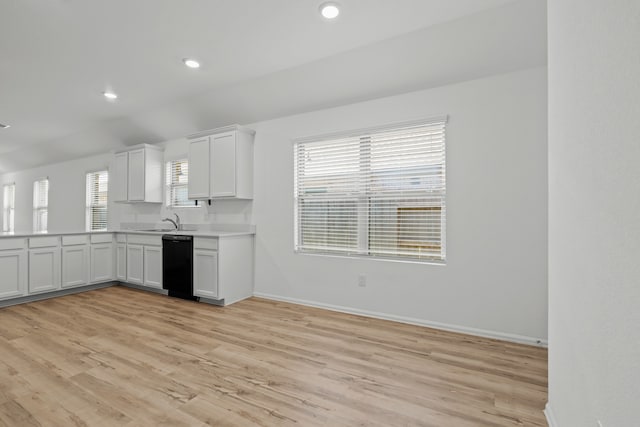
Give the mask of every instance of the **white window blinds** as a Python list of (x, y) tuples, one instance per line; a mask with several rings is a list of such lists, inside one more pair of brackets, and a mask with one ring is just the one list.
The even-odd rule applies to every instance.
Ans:
[(100, 231), (107, 230), (108, 226), (108, 171), (103, 171), (91, 172), (86, 174), (86, 227), (87, 231)]
[(166, 179), (166, 205), (169, 207), (191, 207), (196, 206), (195, 201), (188, 199), (188, 159), (182, 159), (167, 162), (165, 175)]
[(377, 257), (445, 261), (445, 133), (446, 117), (432, 121), (394, 126), (342, 137), (334, 137), (317, 140), (302, 140), (294, 143), (295, 169), (295, 247), (297, 251), (333, 254), (344, 254)]
[(4, 185), (3, 192), (3, 232), (14, 232), (15, 216), (15, 183)]
[(33, 228), (35, 233), (42, 233), (47, 232), (48, 226), (48, 200), (49, 182), (46, 178), (34, 182), (33, 199)]

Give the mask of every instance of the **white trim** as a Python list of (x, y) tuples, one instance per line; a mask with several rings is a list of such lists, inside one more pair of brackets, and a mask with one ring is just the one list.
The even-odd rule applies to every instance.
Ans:
[(548, 341), (544, 339), (514, 334), (462, 326), (396, 315), (329, 304), (294, 298), (285, 297), (258, 292), (254, 292), (253, 296), (261, 298), (291, 303), (345, 313), (380, 319), (421, 326), (448, 331), (511, 342), (542, 347), (548, 347)]
[(400, 263), (418, 264), (422, 265), (447, 266), (446, 259), (439, 260), (427, 259), (420, 259), (408, 257), (396, 256), (397, 257), (387, 256), (388, 257), (351, 253), (343, 253), (345, 254), (326, 252), (313, 252), (301, 249), (294, 249), (294, 255), (312, 256), (355, 259), (375, 261), (382, 261)]
[(85, 173), (85, 175), (100, 172), (109, 172), (109, 167), (108, 165), (106, 166), (95, 169), (89, 170), (88, 169)]
[(43, 293), (8, 299), (0, 301), (0, 308), (16, 305), (44, 300), (74, 294), (115, 286), (118, 282), (111, 280), (103, 282), (74, 288), (62, 289), (56, 291)]
[(157, 288), (152, 288), (148, 286), (136, 284), (120, 281), (119, 280), (115, 282), (116, 284), (117, 285), (125, 287), (139, 290), (144, 291), (146, 291), (163, 295), (168, 295), (168, 290)]
[(545, 406), (544, 413), (549, 427), (559, 427), (559, 425), (556, 420), (555, 416), (549, 402), (547, 402)]
[(236, 124), (231, 125), (213, 129), (206, 130), (198, 132), (191, 134), (186, 137), (188, 140), (199, 138), (230, 132), (243, 132), (253, 136), (256, 132), (252, 129)]
[(150, 149), (164, 152), (164, 148), (156, 145), (149, 144), (143, 143), (145, 144), (140, 144), (129, 146), (123, 147), (119, 149), (113, 151), (113, 154), (119, 154), (132, 151), (143, 149)]
[(427, 125), (439, 123), (448, 123), (448, 115), (442, 115), (428, 118), (412, 120), (408, 121), (391, 123), (363, 128), (332, 132), (318, 135), (298, 137), (291, 139), (293, 144), (314, 142), (331, 139), (337, 139), (361, 136), (382, 131), (391, 131), (402, 128)]
[(183, 160), (187, 160), (188, 162), (188, 152), (186, 153), (177, 154), (169, 155), (165, 155), (164, 162), (165, 163), (170, 161)]

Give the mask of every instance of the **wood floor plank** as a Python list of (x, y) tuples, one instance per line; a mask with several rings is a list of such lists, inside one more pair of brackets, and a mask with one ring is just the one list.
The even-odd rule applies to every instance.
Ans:
[(435, 427), (516, 426), (546, 426), (542, 410), (547, 398), (547, 351), (539, 348), (262, 299), (252, 298), (227, 307), (212, 306), (121, 287), (113, 287), (0, 309), (0, 426), (265, 426), (431, 426)]

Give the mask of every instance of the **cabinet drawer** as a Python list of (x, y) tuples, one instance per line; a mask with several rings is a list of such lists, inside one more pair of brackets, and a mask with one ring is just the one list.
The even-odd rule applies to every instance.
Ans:
[(52, 236), (50, 237), (38, 237), (29, 239), (29, 248), (36, 248), (53, 247), (58, 246), (59, 242), (59, 236)]
[(116, 235), (116, 239), (117, 243), (126, 243), (127, 241), (127, 236), (128, 235), (119, 233), (117, 234)]
[(218, 239), (216, 238), (200, 238), (196, 237), (195, 239), (194, 237), (194, 248), (198, 249), (202, 249), (217, 250), (218, 248)]
[(87, 244), (89, 240), (87, 235), (75, 235), (71, 236), (62, 236), (62, 246), (78, 245), (82, 245)]
[(161, 235), (145, 235), (129, 234), (127, 237), (127, 241), (129, 244), (142, 245), (161, 246), (162, 244)]
[(91, 235), (91, 242), (92, 244), (105, 243), (112, 243), (113, 239), (113, 235), (111, 234), (94, 234), (96, 235)]
[(22, 249), (26, 248), (26, 239), (16, 238), (12, 238), (14, 239), (0, 239), (0, 250), (13, 250)]

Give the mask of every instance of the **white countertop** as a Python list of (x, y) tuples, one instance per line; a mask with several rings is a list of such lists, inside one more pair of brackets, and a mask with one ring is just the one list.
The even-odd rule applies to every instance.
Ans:
[(178, 231), (174, 230), (154, 231), (128, 230), (120, 230), (112, 232), (117, 233), (136, 234), (159, 235), (169, 234), (176, 235), (185, 235), (197, 237), (226, 237), (250, 235), (255, 235), (255, 231), (226, 231), (204, 230), (184, 230)]
[(160, 231), (148, 231), (123, 229), (124, 230), (114, 230), (87, 232), (88, 231), (73, 231), (59, 232), (37, 233), (30, 232), (0, 233), (0, 238), (23, 238), (38, 237), (53, 236), (76, 235), (85, 234), (89, 235), (94, 234), (121, 233), (132, 234), (159, 235), (168, 234), (187, 235), (197, 237), (227, 237), (251, 235), (255, 235), (255, 231), (227, 231), (205, 230), (185, 230), (177, 231), (168, 229)]
[(96, 231), (92, 232), (80, 231), (66, 231), (62, 232), (51, 232), (45, 233), (23, 232), (13, 232), (15, 233), (4, 232), (0, 233), (0, 238), (20, 238), (37, 237), (56, 236), (69, 235), (92, 234), (100, 234), (113, 233), (113, 231)]

